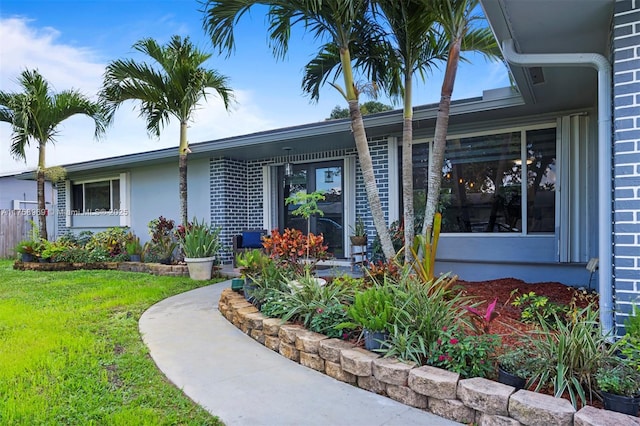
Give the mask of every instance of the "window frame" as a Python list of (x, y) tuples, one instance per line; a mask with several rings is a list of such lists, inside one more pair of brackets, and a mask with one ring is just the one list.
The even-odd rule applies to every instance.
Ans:
[[(122, 180), (120, 176), (112, 176), (108, 177), (92, 179), (70, 181), (70, 193), (71, 197), (68, 203), (70, 207), (71, 214), (84, 214), (89, 215), (93, 213), (110, 212), (118, 211), (122, 209), (122, 205), (121, 190)], [(104, 210), (88, 212), (86, 210), (86, 193), (85, 184), (100, 182), (106, 182), (109, 181), (109, 201), (110, 207), (108, 210)], [(73, 198), (74, 188), (79, 185), (82, 185), (82, 209), (80, 210), (74, 209), (75, 200)], [(113, 181), (118, 181), (118, 198), (119, 206), (114, 206), (114, 190)]]
[[(472, 132), (451, 133), (447, 135), (447, 141), (454, 139), (461, 139), (520, 132), (520, 158), (522, 162), (521, 195), (521, 210), (522, 224), (520, 232), (442, 232), (441, 236), (468, 236), (497, 238), (497, 237), (520, 238), (524, 237), (531, 238), (554, 236), (557, 232), (559, 220), (560, 198), (559, 186), (561, 181), (561, 138), (559, 134), (559, 126), (556, 120), (522, 126), (508, 126)], [(527, 209), (528, 198), (527, 182), (528, 171), (527, 158), (527, 140), (526, 135), (528, 131), (543, 130), (545, 129), (555, 129), (556, 138), (555, 145), (555, 151), (556, 179), (554, 220), (556, 224), (554, 232), (543, 232), (529, 233)], [(428, 158), (428, 165), (432, 163), (434, 137), (424, 138), (413, 138), (412, 145), (429, 143)], [(399, 164), (401, 157), (399, 152), (402, 147), (398, 142), (398, 161), (398, 168), (399, 194), (402, 194), (401, 164)], [(401, 208), (401, 198), (398, 203), (399, 218), (403, 216)]]

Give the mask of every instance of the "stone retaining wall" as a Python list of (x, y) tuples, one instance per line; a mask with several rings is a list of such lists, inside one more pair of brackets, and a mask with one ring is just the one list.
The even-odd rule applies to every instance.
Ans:
[(154, 275), (163, 276), (188, 276), (188, 269), (186, 265), (167, 265), (156, 263), (128, 262), (105, 262), (83, 263), (73, 263), (63, 262), (49, 263), (25, 262), (15, 261), (13, 268), (19, 270), (53, 271), (90, 270), (114, 270), (149, 273)]
[(418, 366), (391, 358), (385, 358), (344, 341), (306, 330), (301, 326), (265, 316), (242, 295), (226, 288), (222, 293), (218, 307), (223, 316), (237, 327), (260, 343), (289, 359), (339, 380), (417, 408), (427, 410), (439, 416), (462, 423), (489, 426), (547, 425), (586, 426), (640, 425), (640, 418), (587, 406), (576, 412), (568, 400), (525, 390), (517, 391), (512, 387), (483, 378), (460, 379), (459, 374), (429, 366)]

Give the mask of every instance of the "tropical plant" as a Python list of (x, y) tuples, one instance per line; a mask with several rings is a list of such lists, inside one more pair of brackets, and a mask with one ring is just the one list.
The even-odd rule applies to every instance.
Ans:
[[(266, 254), (282, 266), (290, 269), (299, 275), (304, 273), (305, 268), (313, 265), (309, 262), (316, 262), (327, 257), (327, 251), (328, 246), (324, 244), (324, 240), (323, 235), (315, 235), (312, 233), (305, 235), (299, 230), (287, 227), (281, 235), (277, 229), (271, 230), (271, 235), (263, 240), (263, 244)], [(308, 261), (307, 264), (300, 262), (300, 259), (306, 255)]]
[(547, 324), (554, 324), (556, 317), (564, 318), (568, 310), (566, 307), (561, 305), (550, 302), (548, 297), (536, 295), (535, 292), (531, 291), (515, 298), (511, 305), (521, 308), (521, 321), (528, 323), (539, 323), (543, 322)]
[(339, 329), (361, 327), (373, 332), (377, 331), (381, 332), (389, 330), (393, 323), (393, 296), (389, 290), (383, 286), (375, 286), (355, 295), (353, 303), (347, 310), (347, 315), (352, 321), (343, 323), (339, 325)]
[[(383, 74), (388, 62), (380, 55), (383, 30), (372, 17), (369, 0), (328, 0), (320, 2), (313, 0), (282, 1), (278, 0), (205, 0), (203, 5), (205, 31), (210, 35), (214, 46), (230, 54), (235, 47), (234, 29), (240, 18), (255, 5), (267, 5), (271, 46), (276, 57), (283, 57), (287, 54), (292, 27), (298, 24), (313, 34), (315, 38), (325, 41), (318, 55), (306, 65), (302, 89), (314, 100), (318, 100), (320, 88), (333, 73), (333, 79), (330, 83), (348, 102), (352, 129), (364, 180), (365, 188), (375, 227), (381, 238), (382, 250), (387, 259), (394, 258), (395, 252), (386, 225), (359, 103), (360, 94), (367, 90), (375, 93), (378, 83), (384, 81)], [(354, 75), (354, 70), (363, 70), (370, 85), (358, 84)], [(343, 80), (343, 88), (336, 81), (341, 73)]]
[(33, 255), (39, 250), (40, 243), (36, 241), (30, 240), (23, 240), (16, 245), (14, 249), (15, 253)]
[(446, 42), (448, 49), (446, 66), (444, 74), (435, 126), (433, 149), (429, 163), (427, 196), (422, 234), (426, 236), (432, 233), (434, 218), (439, 201), (445, 150), (452, 95), (461, 51), (474, 51), (491, 58), (497, 57), (499, 53), (497, 43), (489, 27), (481, 25), (485, 20), (480, 11), (478, 4), (479, 0), (437, 0), (433, 2), (436, 25), (442, 30), (441, 35)]
[(151, 38), (142, 39), (133, 45), (133, 49), (153, 59), (153, 65), (143, 62), (137, 62), (131, 59), (113, 61), (107, 65), (102, 89), (100, 95), (108, 107), (111, 116), (122, 103), (128, 100), (140, 100), (140, 115), (146, 118), (147, 130), (149, 134), (159, 137), (162, 130), (172, 117), (176, 118), (180, 123), (179, 158), (179, 187), (181, 224), (187, 224), (187, 155), (191, 152), (188, 147), (187, 130), (188, 124), (201, 101), (206, 100), (208, 89), (213, 89), (221, 99), (227, 110), (233, 96), (226, 77), (213, 70), (205, 69), (202, 64), (212, 56), (203, 52), (193, 45), (189, 39), (174, 35), (166, 45), (160, 45)]
[(77, 114), (86, 115), (94, 120), (96, 138), (103, 134), (108, 120), (102, 105), (92, 101), (86, 96), (75, 90), (67, 90), (57, 93), (53, 93), (49, 84), (37, 70), (24, 70), (20, 75), (18, 82), (24, 91), (20, 93), (11, 93), (0, 90), (0, 121), (9, 123), (12, 127), (11, 154), (18, 159), (26, 159), (26, 148), (33, 142), (37, 144), (39, 153), (37, 169), (36, 168), (37, 188), (38, 217), (40, 236), (43, 240), (48, 240), (46, 221), (45, 190), (46, 147), (49, 142), (53, 143), (58, 132), (58, 126), (67, 119)]
[(347, 307), (343, 304), (332, 302), (326, 306), (316, 308), (316, 312), (311, 319), (309, 326), (309, 330), (323, 334), (330, 338), (339, 338), (343, 336), (343, 332), (337, 329), (336, 326), (347, 321), (348, 320), (347, 311)]
[[(325, 200), (324, 191), (319, 190), (309, 194), (305, 192), (301, 191), (296, 192), (295, 194), (285, 199), (285, 205), (297, 205), (298, 207), (290, 213), (293, 215), (303, 217), (307, 222), (307, 235), (311, 234), (311, 227), (310, 218), (314, 215), (325, 216), (322, 210), (318, 208), (318, 202)], [(309, 253), (310, 249), (307, 245), (307, 251), (306, 258), (309, 259)], [(309, 243), (309, 239), (307, 237), (307, 244)]]
[[(428, 286), (410, 272), (409, 266), (405, 265), (398, 280), (387, 279), (393, 294), (394, 315), (393, 322), (398, 329), (392, 333), (384, 352), (385, 356), (405, 354), (412, 354), (412, 358), (406, 359), (424, 365), (429, 355), (428, 350), (439, 337), (440, 330), (453, 324), (459, 322), (465, 327), (469, 327), (468, 321), (464, 318), (462, 306), (468, 304), (469, 298), (454, 292), (444, 283), (450, 278), (446, 275), (441, 276)], [(403, 347), (396, 347), (397, 343)]]
[(241, 270), (242, 274), (248, 277), (254, 276), (262, 271), (263, 265), (267, 262), (269, 258), (262, 251), (258, 249), (251, 249), (239, 253), (236, 257), (236, 266)]
[(441, 226), (441, 214), (436, 212), (432, 232), (426, 236), (422, 235), (416, 235), (414, 241), (411, 251), (414, 259), (411, 265), (415, 272), (425, 283), (429, 283), (433, 282), (435, 274), (435, 261)]
[(91, 251), (98, 247), (105, 249), (111, 258), (126, 251), (125, 247), (129, 237), (128, 228), (112, 227), (104, 231), (93, 234), (90, 240), (85, 247), (88, 251)]
[(356, 237), (367, 237), (365, 225), (363, 220), (360, 216), (356, 219), (355, 226), (350, 227), (352, 231), (352, 235)]
[(532, 377), (529, 382), (536, 383), (536, 392), (547, 386), (553, 386), (554, 396), (560, 397), (567, 391), (574, 408), (580, 403), (584, 406), (588, 399), (592, 400), (596, 388), (594, 378), (596, 373), (603, 362), (613, 357), (616, 347), (608, 342), (609, 336), (603, 334), (599, 319), (599, 310), (589, 305), (580, 311), (575, 320), (567, 321), (556, 314), (551, 324), (541, 320), (541, 329), (528, 332), (522, 337), (525, 345), (532, 349), (531, 354), (535, 355), (531, 360)]
[(471, 323), (476, 334), (485, 334), (490, 333), (491, 322), (499, 316), (499, 312), (496, 311), (496, 307), (498, 299), (497, 298), (492, 302), (490, 303), (484, 311), (479, 310), (476, 306), (463, 306), (467, 311), (472, 314)]
[(142, 252), (142, 246), (139, 237), (136, 236), (130, 231), (126, 238), (125, 246), (125, 250), (128, 255), (140, 255)]
[(220, 240), (220, 236), (221, 228), (206, 224), (204, 219), (200, 222), (194, 217), (193, 221), (184, 225), (184, 233), (178, 234), (179, 242), (186, 258), (204, 258), (216, 256), (222, 247)]
[(486, 377), (495, 371), (494, 358), (495, 351), (498, 347), (500, 340), (498, 336), (490, 334), (472, 335), (467, 335), (456, 326), (445, 327), (441, 329), (437, 340), (431, 344), (429, 351), (429, 357), (427, 362), (431, 365), (449, 370), (460, 374), (462, 378), (481, 377)]
[(171, 219), (167, 219), (160, 215), (157, 219), (152, 219), (148, 224), (148, 230), (151, 240), (146, 243), (143, 248), (143, 258), (144, 262), (170, 262), (177, 244), (175, 240), (175, 235), (173, 231), (176, 223)]
[[(397, 1), (378, 1), (374, 3), (382, 13), (389, 30), (388, 37), (389, 41), (387, 89), (393, 97), (402, 98), (403, 104), (402, 165), (402, 183), (403, 215), (404, 223), (413, 223), (415, 219), (413, 197), (413, 151), (412, 147), (413, 137), (413, 83), (416, 72), (424, 80), (426, 74), (440, 61), (446, 59), (447, 49), (446, 39), (436, 32), (433, 2), (419, 2), (411, 0), (399, 0)], [(404, 247), (411, 247), (414, 241), (414, 228), (408, 227), (405, 231)], [(414, 254), (408, 249), (404, 251), (405, 263), (409, 263)]]

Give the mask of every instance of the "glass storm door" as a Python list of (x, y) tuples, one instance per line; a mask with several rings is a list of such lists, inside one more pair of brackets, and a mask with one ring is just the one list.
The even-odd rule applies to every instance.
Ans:
[[(285, 177), (281, 169), (284, 184), (280, 204), (281, 208), (280, 221), (280, 228), (295, 228), (306, 234), (309, 226), (311, 232), (315, 234), (323, 234), (325, 243), (328, 247), (329, 253), (338, 258), (344, 258), (344, 241), (343, 164), (342, 160), (329, 162), (295, 165), (292, 177)], [(303, 217), (291, 214), (300, 206), (292, 204), (285, 205), (285, 199), (299, 192), (310, 193), (320, 190), (324, 192), (325, 200), (319, 202), (318, 207), (325, 215), (314, 215), (310, 218), (309, 225)]]

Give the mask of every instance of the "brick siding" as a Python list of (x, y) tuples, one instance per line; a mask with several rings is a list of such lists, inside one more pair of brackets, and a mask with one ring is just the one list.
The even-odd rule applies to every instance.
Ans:
[(625, 319), (631, 310), (633, 301), (640, 307), (640, 8), (640, 0), (616, 1), (613, 28), (613, 114), (614, 138), (613, 152), (614, 180), (614, 229), (614, 290), (616, 309), (616, 323), (620, 333)]

